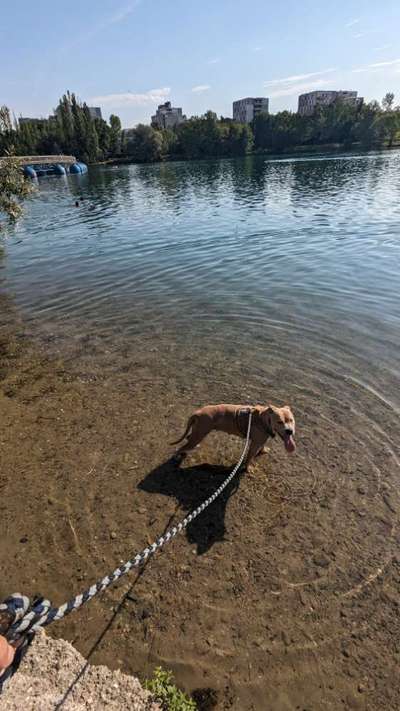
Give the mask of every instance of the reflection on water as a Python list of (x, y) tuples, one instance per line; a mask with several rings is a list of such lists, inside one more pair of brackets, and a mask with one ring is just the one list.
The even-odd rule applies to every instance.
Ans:
[[(6, 247), (7, 257), (1, 273), (3, 287), (12, 292), (23, 313), (39, 327), (49, 325), (55, 330), (73, 326), (79, 332), (90, 332), (112, 343), (117, 336), (128, 340), (138, 334), (167, 334), (180, 341), (183, 352), (203, 347), (227, 354), (233, 343), (238, 357), (253, 362), (255, 372), (280, 365), (293, 377), (296, 369), (321, 368), (345, 377), (352, 376), (400, 404), (388, 383), (398, 374), (396, 353), (399, 346), (399, 304), (400, 152), (274, 160), (253, 157), (242, 160), (197, 162), (91, 169), (85, 177), (41, 181), (39, 195), (29, 204), (24, 221), (7, 236)], [(76, 196), (85, 196), (80, 208), (73, 207)]]
[[(321, 679), (331, 679), (333, 706), (346, 674), (336, 660), (350, 634), (368, 650), (360, 659), (351, 646), (352, 678), (370, 678), (376, 686), (371, 708), (390, 707), (381, 700), (397, 692), (384, 683), (395, 655), (396, 630), (391, 623), (397, 593), (394, 563), (398, 552), (399, 391), (398, 387), (399, 317), (400, 153), (271, 161), (256, 159), (90, 169), (88, 176), (43, 181), (22, 222), (5, 237), (0, 286), (17, 304), (30, 330), (63, 357), (46, 359), (35, 345), (22, 353), (19, 367), (11, 348), (5, 387), (4, 453), (9, 464), (9, 493), (4, 489), (6, 537), (2, 553), (14, 589), (27, 590), (37, 583), (58, 605), (135, 553), (212, 492), (221, 481), (206, 463), (234, 463), (240, 448), (235, 438), (210, 437), (180, 472), (162, 463), (172, 452), (167, 442), (179, 436), (191, 408), (212, 401), (290, 403), (296, 412), (298, 453), (290, 459), (276, 440), (254, 473), (242, 478), (239, 491), (192, 527), (134, 583), (134, 597), (120, 609), (122, 589), (117, 586), (76, 615), (59, 622), (56, 633), (73, 640), (84, 654), (96, 647), (92, 660), (148, 677), (156, 664), (173, 670), (179, 686), (217, 688), (221, 699), (238, 697), (232, 709), (263, 708), (270, 689), (284, 690), (284, 707), (309, 707), (315, 679), (314, 707), (323, 707)], [(33, 493), (28, 506), (15, 495), (15, 480)], [(120, 610), (115, 626), (108, 625), (111, 601)], [(21, 515), (29, 544), (19, 545)], [(194, 542), (203, 555), (191, 565)], [(73, 204), (79, 195), (85, 196), (78, 210)]]

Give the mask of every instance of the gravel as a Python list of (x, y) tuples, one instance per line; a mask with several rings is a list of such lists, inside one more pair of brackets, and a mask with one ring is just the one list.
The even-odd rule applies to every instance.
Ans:
[[(152, 700), (151, 694), (143, 689), (137, 678), (123, 674), (119, 671), (112, 671), (104, 666), (91, 666), (71, 644), (63, 640), (56, 640), (43, 633), (37, 634), (18, 671), (13, 677), (0, 699), (0, 711), (54, 711), (62, 701), (62, 711), (99, 711), (103, 709), (114, 711), (125, 709), (132, 711), (160, 711), (160, 706)], [(76, 681), (78, 675), (85, 668), (84, 674)]]

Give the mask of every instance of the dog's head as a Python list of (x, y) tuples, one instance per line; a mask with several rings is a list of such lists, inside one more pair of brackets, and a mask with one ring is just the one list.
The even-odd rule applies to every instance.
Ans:
[(295, 451), (296, 447), (294, 439), (295, 431), (295, 421), (294, 416), (289, 406), (277, 407), (270, 405), (261, 413), (261, 417), (264, 421), (266, 425), (274, 435), (277, 434), (280, 436), (284, 443), (285, 448), (287, 452), (292, 453)]

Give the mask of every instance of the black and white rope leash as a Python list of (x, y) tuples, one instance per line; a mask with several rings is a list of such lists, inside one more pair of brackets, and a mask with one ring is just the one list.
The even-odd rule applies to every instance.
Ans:
[(29, 598), (18, 593), (12, 595), (0, 604), (0, 634), (4, 635), (10, 643), (19, 646), (14, 663), (0, 675), (0, 693), (18, 667), (22, 655), (32, 640), (35, 633), (42, 628), (78, 609), (117, 580), (126, 574), (133, 568), (141, 566), (158, 550), (180, 533), (212, 503), (213, 503), (236, 475), (243, 463), (249, 448), (252, 414), (250, 409), (248, 421), (245, 445), (238, 462), (232, 471), (214, 493), (180, 522), (167, 531), (164, 535), (157, 538), (155, 542), (112, 572), (66, 603), (58, 607), (52, 607), (50, 602), (43, 598), (30, 602)]

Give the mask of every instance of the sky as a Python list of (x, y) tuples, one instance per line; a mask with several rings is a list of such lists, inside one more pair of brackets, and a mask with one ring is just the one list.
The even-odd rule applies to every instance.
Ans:
[(129, 0), (88, 0), (62, 2), (51, 0), (8, 2), (3, 0), (0, 18), (0, 103), (9, 106), (16, 116), (41, 117), (53, 112), (61, 95), (68, 89), (90, 105), (99, 105), (106, 120), (112, 112), (119, 115), (125, 128), (141, 122), (148, 123), (158, 104), (169, 100), (187, 115), (199, 115), (210, 109), (219, 115), (232, 116), (232, 100), (250, 96), (270, 97), (270, 111), (296, 110), (298, 94), (317, 89), (356, 89), (366, 100), (381, 99), (387, 91), (393, 91), (400, 105), (400, 0), (339, 0), (329, 4), (320, 0), (284, 0), (280, 2), (264, 0)]

